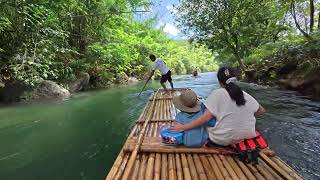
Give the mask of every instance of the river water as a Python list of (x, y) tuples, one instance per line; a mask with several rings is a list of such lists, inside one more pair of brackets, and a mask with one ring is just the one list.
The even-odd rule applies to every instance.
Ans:
[[(52, 180), (95, 180), (104, 179), (113, 163), (124, 142), (133, 123), (141, 112), (153, 90), (159, 87), (158, 82), (152, 82), (139, 98), (137, 97), (142, 84), (125, 87), (114, 87), (109, 89), (75, 94), (70, 99), (62, 101), (39, 102), (0, 106), (0, 180), (16, 180), (20, 179), (33, 180), (41, 179)], [(320, 179), (320, 103), (290, 91), (286, 91), (252, 84), (241, 83), (242, 88), (256, 98), (268, 111), (265, 115), (257, 120), (257, 127), (266, 137), (270, 145), (282, 159), (294, 168), (307, 179)], [(174, 77), (175, 87), (190, 87), (205, 99), (211, 91), (219, 86), (216, 77), (215, 73), (205, 73), (196, 78), (186, 75)]]

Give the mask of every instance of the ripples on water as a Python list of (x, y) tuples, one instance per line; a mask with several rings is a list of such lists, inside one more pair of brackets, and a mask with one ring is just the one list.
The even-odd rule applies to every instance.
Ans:
[[(159, 82), (152, 82), (139, 98), (137, 97), (142, 85), (126, 87), (116, 87), (104, 90), (75, 94), (70, 100), (62, 101), (21, 104), (9, 107), (1, 107), (0, 112), (0, 179), (80, 179), (103, 179), (112, 165), (127, 136), (133, 123), (138, 117), (153, 90), (159, 87)], [(309, 179), (319, 179), (320, 152), (320, 106), (319, 102), (313, 101), (304, 96), (300, 96), (291, 91), (285, 91), (252, 84), (241, 83), (242, 88), (256, 98), (269, 111), (262, 117), (257, 119), (257, 126), (269, 141), (271, 148), (275, 150), (281, 158), (296, 169), (305, 177)], [(198, 95), (206, 98), (212, 90), (219, 87), (215, 73), (205, 73), (196, 78), (187, 75), (174, 77), (175, 87), (189, 87), (196, 91)]]

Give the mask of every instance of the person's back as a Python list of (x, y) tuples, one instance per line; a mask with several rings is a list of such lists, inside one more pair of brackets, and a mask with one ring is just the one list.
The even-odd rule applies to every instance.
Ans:
[(225, 88), (220, 88), (213, 91), (207, 99), (205, 103), (206, 107), (216, 116), (217, 120), (215, 127), (208, 127), (207, 130), (208, 130), (210, 139), (214, 142), (221, 145), (227, 145), (231, 144), (236, 143), (243, 139), (255, 137), (255, 128), (256, 120), (254, 114), (260, 106), (257, 101), (247, 93), (243, 92), (244, 98), (246, 101), (244, 105), (238, 106), (231, 98)]

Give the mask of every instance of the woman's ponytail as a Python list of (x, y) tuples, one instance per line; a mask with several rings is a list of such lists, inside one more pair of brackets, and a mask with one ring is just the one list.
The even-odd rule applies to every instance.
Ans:
[(225, 88), (233, 101), (234, 100), (238, 106), (245, 105), (246, 99), (245, 101), (243, 92), (239, 86), (235, 84), (236, 79), (235, 76), (233, 69), (232, 69), (228, 67), (223, 67), (221, 68), (220, 68), (217, 75), (219, 82), (223, 84), (225, 87)]

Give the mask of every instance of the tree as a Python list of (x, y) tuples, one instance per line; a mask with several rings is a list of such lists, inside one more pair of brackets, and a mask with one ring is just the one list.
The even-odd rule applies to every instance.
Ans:
[(221, 50), (232, 53), (239, 65), (242, 71), (245, 71), (245, 66), (242, 61), (243, 58), (250, 54), (250, 51), (261, 44), (267, 41), (272, 37), (279, 34), (278, 30), (282, 28), (282, 25), (278, 24), (279, 18), (281, 18), (285, 12), (283, 8), (276, 1), (264, 0), (203, 0), (193, 1), (183, 0), (177, 9), (176, 17), (184, 31), (196, 41), (204, 43), (208, 45), (211, 50)]

